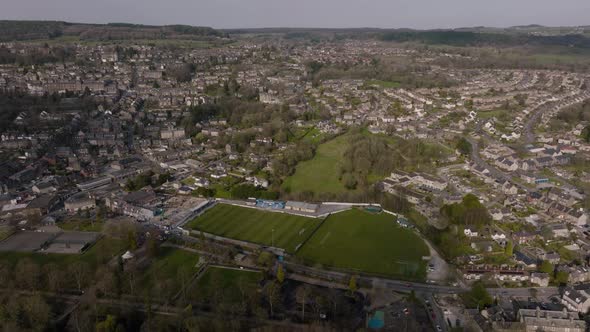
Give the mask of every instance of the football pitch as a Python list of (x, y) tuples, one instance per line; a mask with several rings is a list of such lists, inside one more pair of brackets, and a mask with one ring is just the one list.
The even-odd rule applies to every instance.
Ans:
[(362, 272), (400, 278), (408, 280), (424, 280), (426, 275), (425, 267), (426, 263), (421, 258), (429, 255), (429, 251), (422, 239), (411, 230), (400, 227), (395, 221), (395, 217), (385, 213), (373, 214), (360, 209), (353, 209), (331, 215), (296, 254), (309, 264), (317, 264), (354, 271)]
[(192, 229), (199, 230), (220, 236), (266, 245), (282, 248), (289, 252), (294, 252), (297, 246), (304, 241), (318, 224), (320, 220), (313, 218), (292, 215), (284, 213), (262, 211), (257, 209), (224, 204), (218, 204), (193, 220), (187, 225)]

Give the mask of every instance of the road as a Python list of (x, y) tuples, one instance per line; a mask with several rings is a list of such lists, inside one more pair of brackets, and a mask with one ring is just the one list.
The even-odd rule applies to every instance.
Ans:
[(579, 103), (584, 100), (590, 97), (590, 92), (584, 91), (582, 93), (566, 97), (558, 101), (545, 102), (533, 110), (533, 114), (528, 118), (525, 124), (523, 129), (524, 135), (521, 136), (524, 137), (523, 143), (526, 145), (531, 144), (535, 142), (535, 138), (534, 129), (539, 121), (546, 112), (551, 111), (556, 114), (563, 109), (572, 105)]
[[(559, 289), (556, 287), (536, 287), (532, 288), (493, 288), (487, 289), (491, 296), (508, 297), (515, 297), (524, 298), (533, 297), (547, 299), (554, 296), (559, 296)], [(531, 291), (533, 289), (536, 291)]]

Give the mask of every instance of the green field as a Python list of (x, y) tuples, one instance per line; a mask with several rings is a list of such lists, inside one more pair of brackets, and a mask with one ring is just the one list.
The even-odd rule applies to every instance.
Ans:
[(104, 226), (105, 222), (92, 221), (88, 219), (78, 218), (73, 218), (73, 219), (57, 224), (57, 226), (64, 230), (73, 231), (96, 232), (101, 232)]
[(307, 191), (337, 193), (342, 192), (347, 190), (341, 182), (339, 178), (340, 170), (340, 161), (348, 146), (348, 135), (343, 135), (338, 137), (320, 145), (319, 146), (314, 157), (310, 160), (299, 163), (294, 174), (286, 179), (283, 184), (283, 189), (292, 192), (300, 192)]
[(395, 217), (386, 213), (374, 214), (357, 209), (347, 211), (335, 214), (329, 217), (313, 236), (297, 254), (301, 258), (308, 264), (321, 264), (327, 266), (412, 280), (424, 280), (426, 275), (425, 268), (426, 263), (421, 258), (430, 254), (426, 245), (413, 231), (399, 227), (395, 221)]
[(78, 263), (83, 263), (86, 272), (88, 276), (85, 282), (86, 286), (94, 282), (95, 271), (101, 266), (105, 264), (118, 254), (122, 254), (127, 244), (123, 241), (118, 239), (103, 237), (89, 249), (85, 252), (81, 254), (52, 254), (16, 252), (4, 252), (0, 253), (0, 265), (8, 267), (13, 271), (19, 262), (30, 261), (39, 267), (43, 272), (50, 264), (54, 264), (57, 268), (65, 273), (63, 283), (65, 287), (75, 288), (75, 284), (73, 276), (66, 271)]
[(146, 270), (142, 272), (141, 289), (157, 289), (156, 285), (164, 285), (157, 294), (161, 297), (170, 298), (177, 294), (182, 289), (183, 281), (187, 283), (191, 280), (193, 275), (198, 271), (196, 266), (199, 261), (199, 255), (185, 250), (168, 247), (160, 247), (159, 251), (157, 255)]
[(186, 266), (188, 270), (196, 272), (196, 266), (199, 261), (199, 255), (195, 253), (180, 249), (168, 247), (160, 247), (158, 254), (145, 272), (146, 276), (151, 275), (155, 275), (162, 279), (175, 279), (178, 275), (179, 269)]
[(198, 280), (195, 286), (190, 292), (190, 298), (200, 302), (203, 301), (209, 302), (215, 297), (222, 297), (223, 302), (229, 302), (234, 303), (239, 301), (248, 296), (252, 291), (256, 291), (258, 287), (257, 285), (262, 277), (261, 272), (248, 271), (217, 267), (209, 267)]
[(367, 85), (375, 85), (379, 86), (383, 88), (398, 88), (402, 85), (398, 82), (387, 81), (377, 80), (371, 80), (366, 82)]
[[(290, 252), (294, 252), (297, 245), (304, 241), (316, 226), (319, 220), (312, 218), (298, 216), (274, 212), (268, 212), (255, 209), (224, 204), (218, 204), (202, 215), (189, 222), (188, 227), (194, 229), (221, 236), (266, 245), (273, 245), (284, 249)], [(273, 242), (273, 228), (274, 230), (274, 245)]]
[(4, 252), (0, 253), (0, 263), (7, 264), (10, 266), (16, 265), (20, 261), (24, 259), (30, 259), (35, 263), (43, 265), (50, 263), (54, 263), (65, 266), (78, 262), (83, 262), (88, 264), (91, 268), (96, 267), (123, 251), (125, 247), (125, 241), (112, 238), (103, 237), (90, 248), (82, 254), (60, 254), (36, 252), (35, 253), (19, 252)]

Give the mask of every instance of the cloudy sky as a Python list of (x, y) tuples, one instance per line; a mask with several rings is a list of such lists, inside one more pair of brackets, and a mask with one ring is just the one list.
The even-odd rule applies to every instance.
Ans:
[(132, 0), (0, 0), (0, 19), (33, 19), (96, 23), (121, 22), (152, 24), (184, 24), (222, 28), (287, 27), (319, 27), (446, 28), (473, 26), (485, 26), (504, 27), (516, 25), (537, 24), (555, 26), (590, 25), (590, 0), (354, 0)]

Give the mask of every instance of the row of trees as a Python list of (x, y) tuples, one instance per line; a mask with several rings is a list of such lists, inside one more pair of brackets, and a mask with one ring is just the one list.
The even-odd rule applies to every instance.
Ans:
[(468, 194), (463, 197), (462, 202), (443, 206), (440, 212), (451, 224), (458, 225), (470, 225), (481, 226), (489, 224), (491, 221), (491, 217), (485, 207), (474, 194)]
[(125, 188), (128, 191), (136, 191), (141, 189), (147, 186), (157, 187), (161, 185), (167, 181), (170, 177), (170, 173), (165, 173), (159, 174), (155, 179), (154, 176), (155, 174), (151, 171), (143, 173), (134, 178), (127, 181)]

